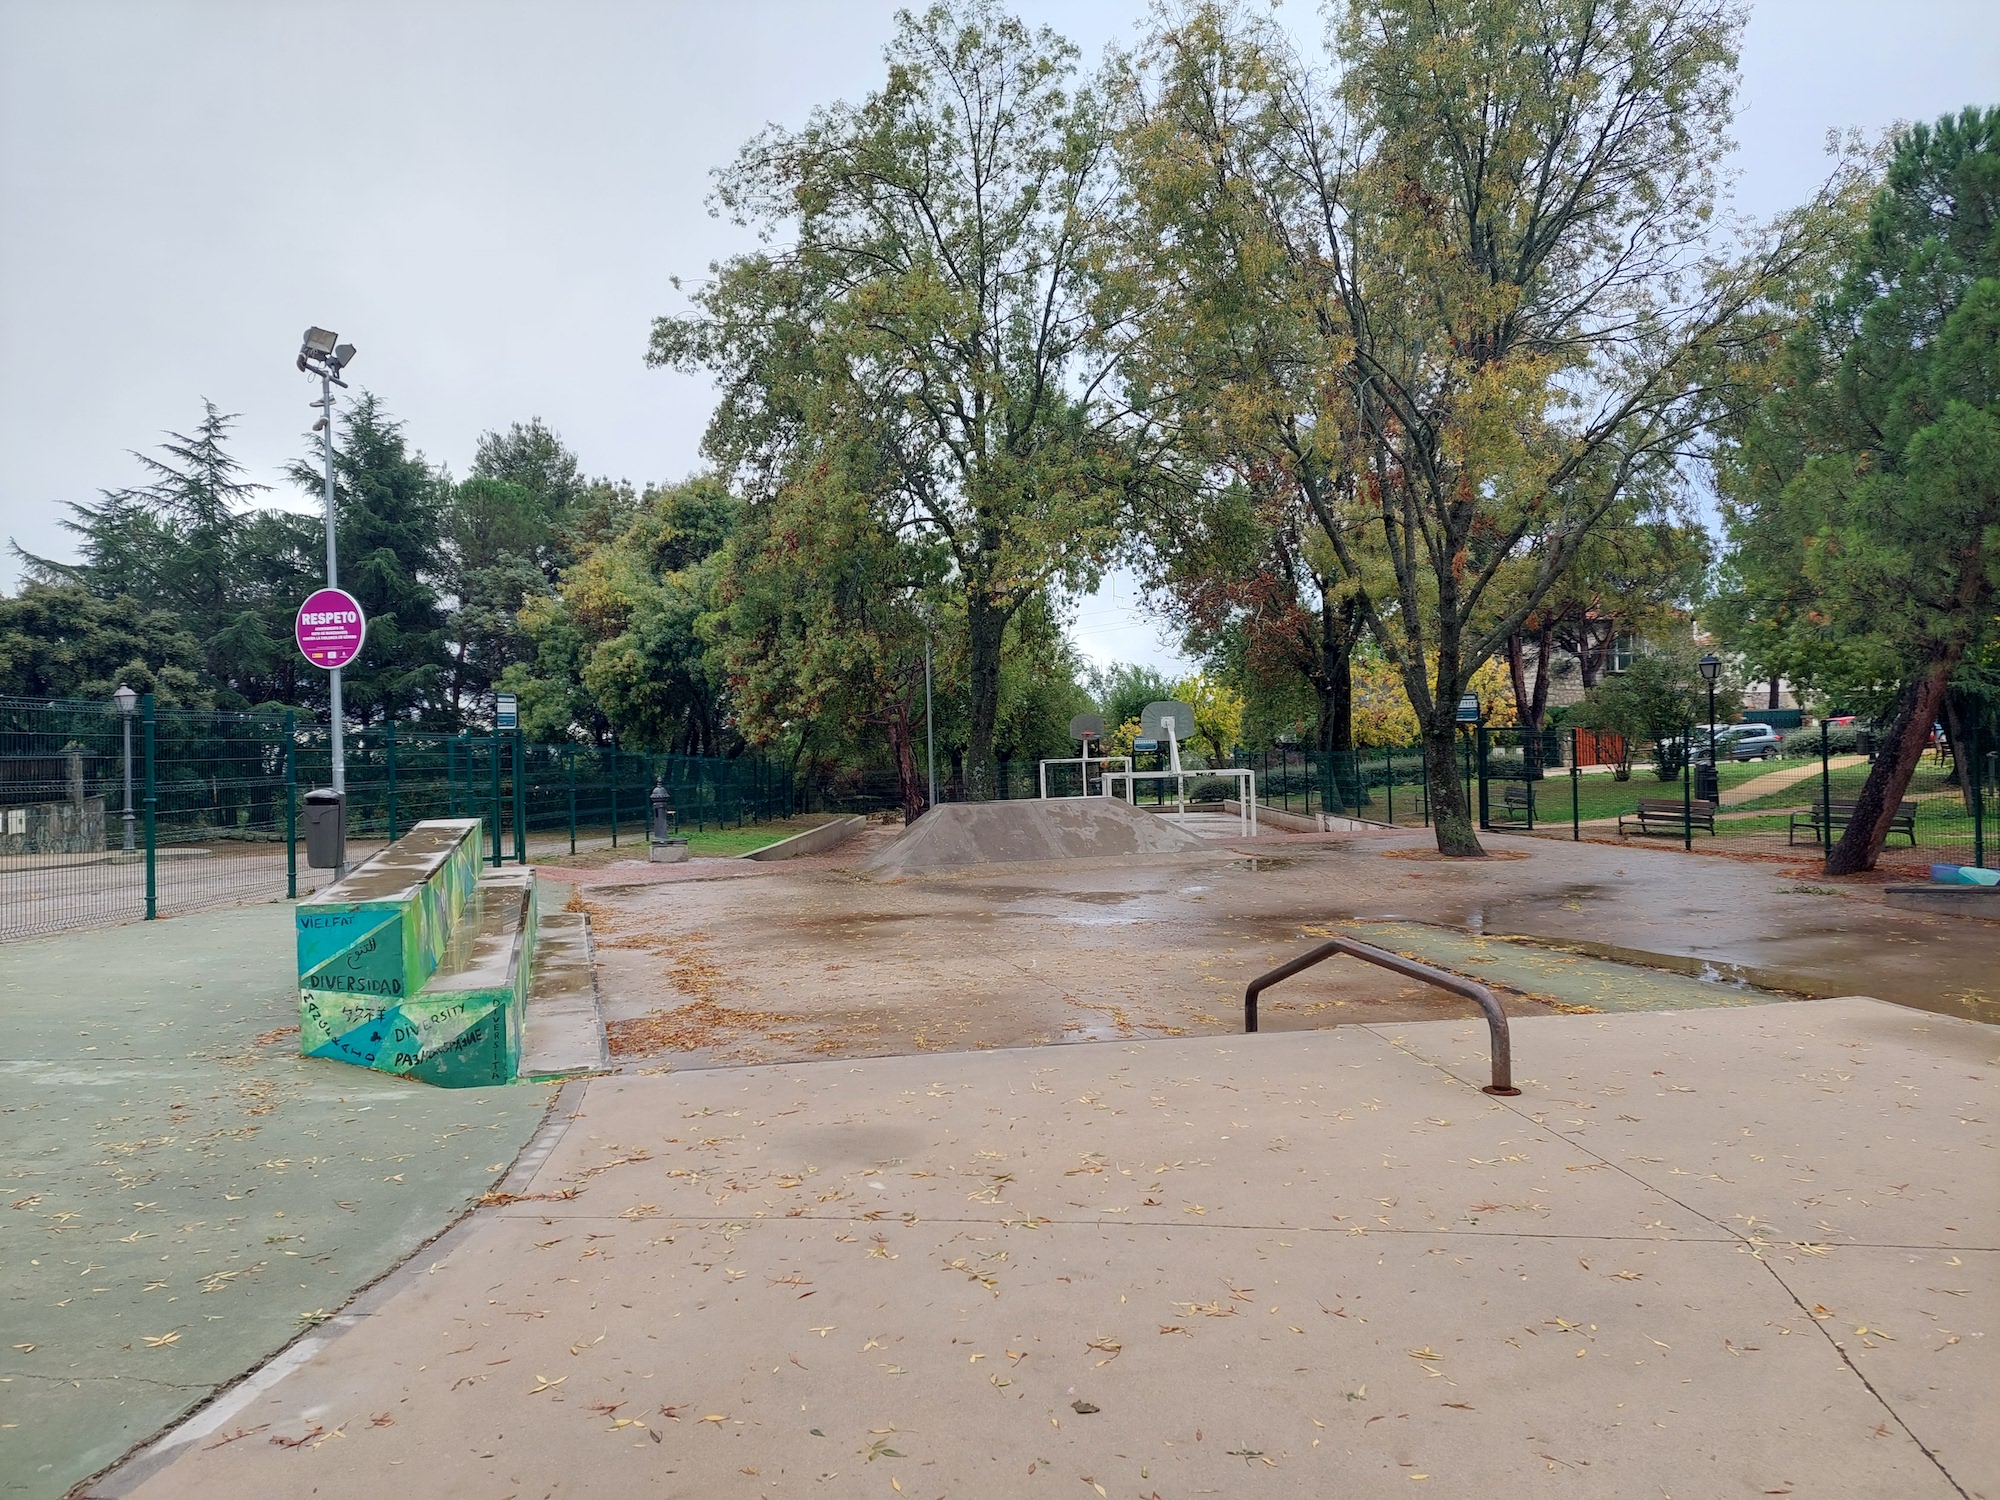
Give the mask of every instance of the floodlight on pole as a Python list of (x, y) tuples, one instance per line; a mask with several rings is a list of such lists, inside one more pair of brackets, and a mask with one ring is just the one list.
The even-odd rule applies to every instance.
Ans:
[[(324, 490), (327, 589), (338, 588), (335, 484), (332, 428), (333, 386), (346, 387), (339, 374), (356, 355), (355, 345), (339, 343), (337, 334), (314, 326), (305, 330), (297, 360), (298, 370), (321, 378), (322, 398), (313, 404), (321, 413), (313, 428), (323, 436)], [(335, 667), (329, 673), (331, 786), (336, 793), (345, 792), (343, 683), (341, 669)], [(336, 880), (345, 877), (345, 858), (335, 869)]]

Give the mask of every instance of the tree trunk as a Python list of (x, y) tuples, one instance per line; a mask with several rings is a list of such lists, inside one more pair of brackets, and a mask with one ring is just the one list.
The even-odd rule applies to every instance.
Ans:
[(928, 809), (926, 784), (920, 779), (913, 752), (914, 734), (907, 703), (897, 703), (890, 708), (886, 725), (891, 751), (896, 767), (899, 798), (903, 811), (906, 825), (913, 822)]
[(1459, 755), (1459, 731), (1455, 719), (1456, 700), (1448, 707), (1440, 705), (1423, 724), (1423, 747), (1428, 778), (1431, 816), (1439, 853), (1456, 857), (1482, 857), (1485, 853), (1477, 838), (1472, 816), (1467, 801)]
[(1954, 650), (1903, 685), (1891, 726), (1877, 754), (1842, 836), (1826, 858), (1825, 873), (1832, 876), (1874, 869), (1903, 795), (1926, 745), (1940, 704), (1960, 653)]
[(970, 802), (992, 801), (998, 794), (998, 768), (995, 754), (1002, 648), (1007, 612), (985, 598), (968, 598), (967, 622), (970, 665), (970, 721), (966, 756), (966, 795)]
[(1352, 720), (1353, 702), (1351, 657), (1357, 622), (1344, 618), (1338, 605), (1328, 599), (1322, 581), (1318, 659), (1309, 675), (1317, 700), (1318, 719), (1314, 743), (1339, 805), (1358, 809), (1361, 796), (1359, 778), (1355, 775)]
[(1780, 709), (1781, 687), (1781, 678), (1777, 675), (1772, 675), (1769, 680), (1768, 685), (1767, 708), (1774, 711)]

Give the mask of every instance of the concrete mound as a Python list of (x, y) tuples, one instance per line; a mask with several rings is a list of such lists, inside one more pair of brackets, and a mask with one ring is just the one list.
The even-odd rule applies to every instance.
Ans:
[(1179, 855), (1213, 848), (1209, 841), (1162, 816), (1138, 810), (1123, 802), (1098, 797), (940, 805), (927, 812), (897, 838), (860, 862), (860, 871), (881, 878), (907, 877), (989, 864), (1055, 861), (1139, 855)]

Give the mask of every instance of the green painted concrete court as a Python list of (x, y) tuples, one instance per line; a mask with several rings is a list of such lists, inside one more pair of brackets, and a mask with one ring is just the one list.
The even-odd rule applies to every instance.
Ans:
[(273, 904), (0, 947), (0, 1008), (8, 1023), (0, 1052), (0, 1145), (7, 1177), (0, 1212), (0, 1318), (8, 1333), (0, 1408), (0, 1496), (58, 1496), (235, 1379), (449, 1225), (506, 1169), (542, 1121), (551, 1091), (539, 1086), (447, 1091), (299, 1055), (292, 906)]

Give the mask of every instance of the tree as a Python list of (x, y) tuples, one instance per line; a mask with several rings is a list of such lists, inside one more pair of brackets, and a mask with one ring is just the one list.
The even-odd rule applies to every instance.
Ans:
[[(1524, 727), (1542, 729), (1558, 646), (1575, 656), (1585, 693), (1594, 689), (1620, 637), (1643, 638), (1666, 633), (1676, 621), (1675, 610), (1690, 604), (1700, 588), (1712, 552), (1707, 531), (1696, 521), (1658, 515), (1621, 525), (1604, 525), (1580, 551), (1576, 562), (1507, 640), (1505, 655), (1513, 695)], [(1531, 752), (1526, 759), (1530, 775), (1541, 775), (1541, 756)], [(1533, 645), (1531, 672), (1528, 644)]]
[(1243, 696), (1227, 683), (1199, 673), (1175, 685), (1170, 697), (1193, 708), (1195, 724), (1184, 742), (1184, 748), (1205, 747), (1210, 767), (1226, 765), (1240, 738), (1244, 709)]
[(2000, 583), (2000, 108), (1973, 109), (1900, 134), (1861, 236), (1833, 292), (1818, 297), (1785, 339), (1766, 395), (1725, 456), (1724, 479), (1732, 504), (1733, 575), (1761, 664), (1797, 677), (1869, 689), (1886, 708), (1887, 730), (1846, 829), (1826, 861), (1829, 875), (1872, 868), (1956, 672), (1995, 635), (1994, 598)]
[[(333, 451), (340, 586), (359, 601), (367, 618), (367, 636), (360, 658), (342, 673), (345, 712), (361, 721), (421, 717), (444, 708), (445, 618), (436, 586), (445, 566), (442, 548), (448, 481), (407, 445), (401, 428), (372, 393), (363, 392), (347, 407)], [(323, 494), (323, 467), (317, 453), (290, 465), (287, 477), (309, 495)]]
[(29, 582), (15, 598), (0, 597), (0, 696), (107, 701), (121, 684), (141, 693), (152, 692), (163, 707), (213, 707), (213, 700), (203, 676), (202, 644), (172, 610), (147, 608), (128, 593), (106, 599), (82, 585)]
[(1662, 783), (1680, 778), (1690, 750), (1690, 732), (1697, 723), (1706, 723), (1706, 684), (1699, 678), (1692, 641), (1675, 638), (1636, 653), (1629, 670), (1605, 678), (1570, 716), (1579, 726), (1617, 734), (1625, 740), (1617, 779), (1626, 780), (1637, 745), (1650, 744), (1654, 751), (1653, 772)]
[(227, 444), (234, 418), (205, 399), (202, 418), (192, 433), (170, 432), (154, 453), (133, 453), (149, 478), (141, 485), (106, 492), (96, 501), (71, 503), (64, 527), (80, 541), (80, 560), (67, 564), (18, 551), (31, 578), (49, 584), (76, 584), (105, 600), (128, 598), (144, 611), (167, 611), (199, 645), (204, 689), (221, 708), (238, 709), (274, 700), (297, 701), (300, 661), (291, 640), (293, 615), (310, 587), (301, 569), (317, 529), (308, 518), (254, 508), (255, 497), (268, 487), (247, 480)]
[(914, 821), (929, 805), (927, 774), (919, 765), (916, 745), (925, 687), (925, 648), (931, 625), (944, 606), (940, 586), (949, 560), (943, 547), (912, 531), (885, 502), (875, 452), (868, 445), (832, 445), (766, 502), (747, 507), (745, 523), (729, 541), (709, 628), (737, 703), (739, 728), (752, 742), (771, 743), (796, 725), (813, 724), (824, 754), (859, 725), (883, 733), (906, 821)]
[(1234, 257), (1246, 269), (1225, 284), (1286, 309), (1283, 318), (1252, 319), (1272, 368), (1309, 370), (1338, 390), (1278, 424), (1296, 456), (1293, 475), (1360, 599), (1370, 635), (1402, 677), (1427, 749), (1439, 849), (1449, 855), (1481, 853), (1453, 768), (1457, 698), (1563, 577), (1594, 530), (1668, 488), (1700, 416), (1695, 388), (1700, 356), (1757, 284), (1756, 267), (1728, 271), (1696, 260), (1724, 144), (1738, 15), (1723, 1), (1354, 0), (1336, 13), (1337, 80), (1318, 79), (1273, 26), (1206, 5), (1153, 39), (1149, 90), (1135, 90), (1134, 114), (1160, 141), (1162, 223), (1198, 206), (1182, 237)]
[(1127, 327), (1098, 273), (1093, 251), (1113, 186), (1099, 101), (1075, 82), (1075, 49), (1045, 30), (1032, 33), (985, 0), (899, 16), (884, 87), (859, 103), (822, 107), (801, 131), (771, 129), (751, 142), (720, 181), (718, 207), (784, 245), (728, 261), (693, 295), (694, 313), (656, 320), (648, 360), (655, 365), (715, 371), (725, 386), (705, 450), (747, 492), (768, 487), (800, 439), (806, 410), (876, 433), (889, 482), (879, 494), (949, 552), (969, 664), (968, 790), (978, 800), (994, 795), (1003, 651), (1009, 620), (1053, 585), (1086, 587), (1112, 546), (1127, 458), (1105, 385)]
[(544, 739), (616, 737), (620, 744), (693, 755), (718, 755), (729, 746), (727, 683), (704, 634), (704, 620), (715, 607), (716, 586), (725, 568), (724, 548), (738, 522), (741, 504), (716, 477), (700, 476), (674, 486), (647, 489), (631, 525), (565, 571), (557, 595), (529, 600), (521, 619), (536, 648), (535, 660), (509, 667), (502, 684), (519, 693), (526, 732)]

